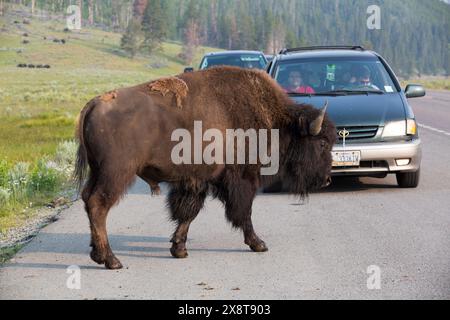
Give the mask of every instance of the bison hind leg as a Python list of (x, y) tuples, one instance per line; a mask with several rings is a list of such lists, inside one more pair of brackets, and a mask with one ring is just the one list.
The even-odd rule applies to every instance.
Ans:
[(83, 191), (82, 196), (89, 219), (91, 232), (91, 245), (92, 249), (90, 255), (91, 259), (98, 264), (105, 264), (106, 269), (118, 269), (122, 268), (122, 264), (115, 256), (110, 246), (107, 233), (106, 222), (109, 211), (119, 200), (135, 177), (133, 173), (126, 174), (123, 171), (121, 175), (114, 174), (110, 174), (104, 169), (97, 170), (92, 170), (90, 177)]

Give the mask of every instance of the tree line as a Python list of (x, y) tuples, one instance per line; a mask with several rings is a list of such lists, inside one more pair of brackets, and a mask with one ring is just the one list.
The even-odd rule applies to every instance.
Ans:
[[(23, 4), (55, 12), (63, 12), (68, 5), (77, 4), (81, 6), (85, 23), (123, 32), (122, 48), (132, 56), (140, 53), (152, 53), (161, 49), (161, 43), (167, 39), (184, 42), (182, 57), (188, 64), (193, 56), (197, 46), (204, 45), (226, 49), (242, 49), (259, 50), (269, 53), (275, 53), (282, 48), (310, 45), (359, 44), (382, 54), (393, 66), (400, 75), (407, 76), (422, 74), (449, 74), (450, 64), (449, 57), (450, 5), (438, 0), (369, 0), (111, 0), (13, 0)], [(366, 9), (372, 4), (380, 7), (381, 28), (372, 30), (367, 27), (367, 20), (370, 15)]]

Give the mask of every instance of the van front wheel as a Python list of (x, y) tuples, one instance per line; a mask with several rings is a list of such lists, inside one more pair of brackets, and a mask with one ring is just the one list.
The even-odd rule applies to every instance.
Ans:
[(396, 173), (396, 177), (399, 187), (404, 188), (415, 188), (418, 186), (420, 178), (420, 168), (418, 171), (414, 172), (404, 172)]

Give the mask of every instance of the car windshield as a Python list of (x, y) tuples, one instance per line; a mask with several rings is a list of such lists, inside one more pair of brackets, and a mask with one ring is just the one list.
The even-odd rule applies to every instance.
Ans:
[(232, 54), (228, 55), (205, 56), (201, 64), (200, 69), (205, 69), (213, 67), (222, 65), (235, 66), (243, 68), (249, 68), (264, 69), (266, 66), (266, 61), (263, 55), (259, 54)]
[(327, 59), (322, 58), (318, 59), (308, 59), (293, 61), (280, 62), (277, 67), (274, 77), (277, 81), (285, 90), (288, 94), (322, 95), (331, 94), (339, 94), (343, 95), (348, 94), (376, 93), (381, 94), (398, 92), (396, 87), (389, 74), (380, 60), (376, 59), (358, 59), (352, 58)]

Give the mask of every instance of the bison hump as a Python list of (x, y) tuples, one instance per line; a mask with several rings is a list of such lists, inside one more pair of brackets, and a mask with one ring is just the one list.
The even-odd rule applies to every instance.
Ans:
[(170, 93), (173, 94), (176, 99), (176, 103), (178, 108), (182, 108), (182, 102), (187, 96), (189, 90), (186, 82), (179, 78), (175, 77), (167, 77), (163, 78), (150, 82), (148, 85), (150, 92), (156, 92), (164, 96)]

